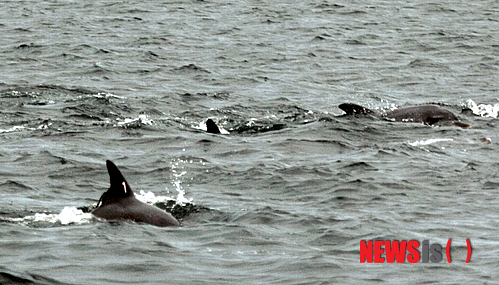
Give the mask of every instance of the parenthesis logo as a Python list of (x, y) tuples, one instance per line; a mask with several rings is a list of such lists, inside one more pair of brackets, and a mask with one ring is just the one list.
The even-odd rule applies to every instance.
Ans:
[(449, 263), (453, 262), (451, 260), (450, 252), (451, 246), (451, 239), (449, 239), (447, 243), (446, 250), (446, 254), (448, 263)]
[(467, 258), (466, 263), (470, 263), (469, 262), (471, 258), (472, 250), (471, 244), (469, 239), (466, 239), (467, 245)]
[[(472, 249), (471, 244), (469, 239), (466, 239), (467, 247), (467, 256), (466, 263), (469, 263), (471, 259)], [(447, 243), (446, 250), (446, 252), (448, 263), (451, 263), (450, 248), (451, 250), (451, 239), (449, 239)]]

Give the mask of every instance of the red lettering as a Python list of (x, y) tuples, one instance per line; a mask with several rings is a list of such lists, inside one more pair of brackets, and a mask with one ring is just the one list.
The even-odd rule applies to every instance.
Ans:
[(384, 246), (384, 241), (374, 241), (374, 262), (377, 263), (384, 263), (384, 258), (380, 256), (383, 254), (384, 254), (384, 248), (381, 247)]
[(373, 262), (373, 242), (371, 241), (362, 241), (361, 239), (360, 244), (360, 263), (365, 263), (367, 259), (368, 264)]
[(386, 259), (387, 263), (394, 263), (396, 256), (397, 263), (404, 263), (405, 261), (406, 245), (407, 241), (401, 241), (399, 245), (399, 241), (385, 241), (385, 243)]
[(420, 245), (418, 241), (414, 240), (412, 240), (407, 242), (407, 250), (410, 254), (407, 256), (407, 260), (411, 263), (415, 263), (419, 262), (420, 258), (420, 253), (418, 249)]

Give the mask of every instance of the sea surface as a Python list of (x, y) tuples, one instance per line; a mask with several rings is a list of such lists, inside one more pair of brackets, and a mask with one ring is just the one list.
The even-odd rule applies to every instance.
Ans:
[[(499, 1), (323, 1), (125, 1), (54, 0), (48, 1), (0, 1), (0, 284), (405, 284), (497, 284), (499, 276)], [(162, 206), (169, 202), (183, 226), (179, 228), (163, 228), (130, 222), (104, 222), (95, 220), (89, 212), (110, 185), (105, 163), (108, 158), (119, 167), (139, 199)], [(360, 263), (360, 242), (376, 240), (427, 240), (444, 248), (451, 238), (451, 264), (445, 256), (440, 263)], [(470, 129), (388, 121), (371, 116), (344, 116), (338, 105), (345, 102), (357, 103), (381, 113), (405, 106), (434, 103), (456, 114)], [(223, 134), (207, 134), (205, 123), (211, 117), (222, 129)], [(470, 262), (466, 264), (468, 238), (473, 248)]]

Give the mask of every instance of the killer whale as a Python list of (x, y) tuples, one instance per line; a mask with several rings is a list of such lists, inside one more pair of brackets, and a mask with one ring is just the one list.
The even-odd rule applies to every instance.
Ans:
[(451, 112), (445, 109), (435, 105), (420, 105), (400, 108), (389, 112), (383, 115), (380, 115), (365, 107), (351, 103), (344, 103), (337, 106), (348, 115), (363, 114), (368, 114), (389, 120), (400, 122), (417, 122), (429, 125), (446, 126), (457, 126), (463, 128), (470, 128), (470, 125), (459, 121), (459, 118)]
[(169, 213), (154, 206), (143, 203), (136, 198), (131, 188), (122, 174), (115, 164), (111, 161), (107, 159), (106, 164), (110, 180), (110, 186), (108, 190), (101, 195), (96, 209), (91, 212), (96, 217), (108, 220), (130, 220), (139, 223), (145, 223), (160, 227), (173, 226), (180, 226), (180, 223)]

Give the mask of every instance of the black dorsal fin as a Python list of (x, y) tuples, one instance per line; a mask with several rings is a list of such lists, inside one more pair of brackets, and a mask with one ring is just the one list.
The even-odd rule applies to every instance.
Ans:
[(215, 122), (211, 119), (208, 119), (206, 122), (207, 130), (208, 133), (218, 134), (222, 134), (221, 133), (218, 127)]
[(117, 199), (120, 199), (132, 196), (135, 196), (131, 188), (122, 174), (115, 164), (111, 161), (107, 159), (106, 164), (110, 178), (110, 186), (108, 190), (102, 195), (97, 205), (97, 208), (102, 201), (102, 206), (109, 203)]
[(338, 107), (346, 113), (346, 115), (365, 114), (369, 114), (376, 115), (375, 112), (369, 109), (359, 105), (351, 103), (343, 103), (338, 106)]

